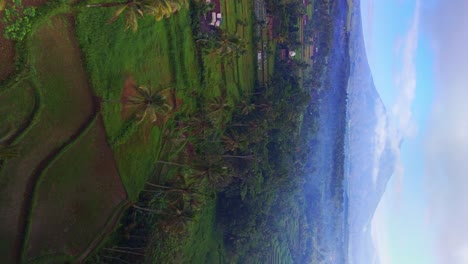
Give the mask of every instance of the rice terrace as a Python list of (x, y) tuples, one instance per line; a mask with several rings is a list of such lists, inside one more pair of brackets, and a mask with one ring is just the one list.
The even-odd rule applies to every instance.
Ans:
[[(332, 67), (331, 58), (347, 58), (347, 54), (335, 56), (333, 46), (347, 43), (354, 1), (303, 0), (0, 0), (0, 224), (0, 263), (344, 263), (346, 241), (340, 230), (322, 237), (324, 222), (317, 219), (341, 219), (346, 198), (343, 182), (343, 163), (345, 103), (334, 108), (323, 104), (329, 100), (345, 102), (347, 92), (330, 81), (332, 69), (340, 69), (339, 80), (348, 80), (349, 61)], [(324, 108), (330, 112), (329, 122), (336, 122), (337, 133), (327, 134), (334, 150), (329, 159), (323, 158), (336, 175), (326, 179), (308, 177), (318, 170), (310, 161), (319, 145), (322, 125), (319, 117)], [(332, 204), (331, 210), (319, 209)], [(326, 222), (333, 227), (341, 224)]]

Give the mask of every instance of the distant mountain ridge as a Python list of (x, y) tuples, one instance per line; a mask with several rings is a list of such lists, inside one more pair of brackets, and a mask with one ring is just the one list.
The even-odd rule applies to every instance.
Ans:
[(389, 129), (389, 123), (385, 106), (382, 101), (379, 94), (375, 88), (370, 68), (367, 59), (362, 27), (360, 7), (359, 0), (353, 0), (352, 27), (349, 40), (351, 69), (348, 85), (347, 127), (345, 141), (346, 156), (345, 161), (345, 176), (347, 188), (349, 212), (348, 217), (349, 238), (348, 259), (348, 264), (356, 264), (379, 263), (371, 236), (371, 222), (375, 211), (385, 190), (386, 186), (394, 171), (398, 153), (392, 145), (391, 139), (388, 133)]

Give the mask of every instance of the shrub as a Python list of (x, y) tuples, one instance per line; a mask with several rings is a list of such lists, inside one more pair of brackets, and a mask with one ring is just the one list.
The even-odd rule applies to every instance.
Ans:
[(33, 7), (29, 7), (21, 8), (21, 0), (15, 0), (13, 5), (8, 6), (4, 11), (6, 16), (3, 19), (3, 21), (6, 25), (4, 32), (4, 38), (17, 41), (22, 41), (27, 34), (31, 32), (32, 19), (36, 16), (36, 9)]

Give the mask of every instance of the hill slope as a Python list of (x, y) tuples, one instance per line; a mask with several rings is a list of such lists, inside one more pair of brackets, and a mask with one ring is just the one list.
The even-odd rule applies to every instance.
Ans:
[(355, 1), (353, 8), (352, 27), (350, 34), (350, 51), (351, 69), (348, 87), (347, 128), (345, 144), (346, 146), (345, 171), (349, 201), (349, 214), (348, 218), (349, 234), (348, 263), (376, 263), (376, 258), (371, 236), (371, 223), (374, 213), (385, 190), (387, 183), (394, 172), (398, 148), (395, 148), (388, 131), (390, 127), (386, 109), (374, 85), (371, 71), (367, 59), (363, 36), (359, 1)]

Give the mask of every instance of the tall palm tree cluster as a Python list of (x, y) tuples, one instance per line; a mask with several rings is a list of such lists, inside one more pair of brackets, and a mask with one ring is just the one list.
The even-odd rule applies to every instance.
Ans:
[(154, 17), (156, 21), (160, 21), (164, 18), (167, 18), (174, 14), (182, 8), (188, 6), (188, 0), (128, 0), (124, 2), (116, 2), (96, 4), (89, 4), (85, 6), (90, 7), (118, 7), (115, 11), (113, 17), (108, 21), (111, 23), (117, 20), (121, 15), (125, 15), (125, 28), (127, 29), (131, 28), (135, 32), (138, 28), (138, 18), (146, 16)]

